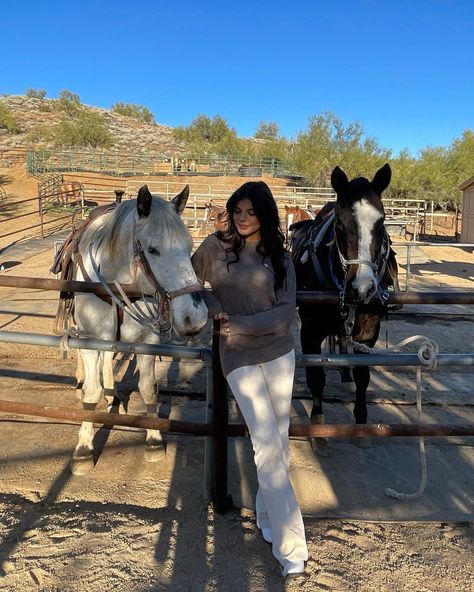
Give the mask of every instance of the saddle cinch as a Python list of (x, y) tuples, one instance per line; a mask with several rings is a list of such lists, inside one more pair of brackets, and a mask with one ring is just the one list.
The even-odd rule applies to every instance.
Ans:
[[(54, 262), (50, 270), (51, 273), (60, 274), (60, 280), (73, 280), (77, 263), (73, 260), (73, 255), (78, 253), (78, 245), (86, 229), (91, 222), (115, 209), (117, 202), (103, 205), (95, 208), (90, 212), (88, 218), (71, 231), (60, 248), (55, 257)], [(53, 325), (53, 333), (57, 335), (63, 335), (66, 330), (74, 324), (74, 292), (66, 291), (60, 291), (58, 308)]]
[[(304, 265), (311, 259), (314, 271), (321, 286), (330, 291), (335, 289), (334, 277), (327, 277), (323, 271), (323, 267), (319, 258), (321, 254), (319, 247), (323, 244), (331, 242), (334, 237), (333, 225), (334, 217), (335, 202), (328, 202), (320, 211), (314, 220), (305, 220), (292, 225), (289, 229), (303, 229), (307, 232), (302, 233), (298, 238), (293, 240), (292, 249), (294, 252), (293, 260), (299, 264)], [(385, 274), (384, 273), (386, 286), (392, 286), (395, 291), (399, 291), (398, 266), (396, 259), (396, 254), (391, 245), (391, 240), (387, 233), (387, 238), (389, 249), (386, 261)], [(401, 303), (386, 307), (389, 310), (400, 310), (403, 306)]]

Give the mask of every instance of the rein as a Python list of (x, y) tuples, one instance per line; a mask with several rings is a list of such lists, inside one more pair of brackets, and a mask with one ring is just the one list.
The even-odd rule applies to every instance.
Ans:
[[(135, 321), (156, 334), (170, 336), (173, 326), (171, 302), (176, 297), (197, 292), (201, 292), (203, 288), (201, 284), (192, 284), (176, 290), (168, 291), (158, 281), (145, 255), (143, 247), (135, 235), (135, 221), (133, 227), (133, 256), (131, 264), (131, 271), (134, 285), (141, 291), (141, 296), (131, 299), (127, 295), (118, 281), (113, 282), (120, 294), (121, 299), (109, 288), (108, 283), (102, 275), (92, 253), (92, 244), (89, 244), (88, 254), (93, 269), (99, 281), (107, 292), (108, 296), (97, 296), (108, 303), (116, 306), (119, 319), (123, 317), (123, 312), (127, 313)], [(155, 291), (153, 296), (148, 296), (139, 288), (137, 278), (139, 269), (153, 287)], [(77, 241), (74, 252), (75, 258), (85, 280), (92, 281), (85, 268), (82, 256), (79, 249), (79, 241)], [(143, 313), (135, 302), (142, 301), (147, 311), (147, 315)], [(150, 302), (150, 297), (159, 303), (159, 307), (154, 302)]]
[(384, 230), (384, 236), (382, 242), (382, 247), (377, 257), (376, 261), (358, 258), (352, 259), (346, 259), (343, 255), (339, 246), (336, 233), (334, 232), (333, 246), (334, 244), (344, 275), (344, 279), (343, 286), (340, 285), (333, 271), (330, 258), (330, 266), (333, 278), (340, 291), (340, 308), (344, 307), (345, 295), (345, 278), (351, 265), (368, 265), (373, 271), (377, 286), (377, 293), (383, 305), (385, 305), (389, 297), (389, 292), (382, 287), (381, 283), (384, 277), (390, 253), (390, 240), (386, 230)]
[[(170, 336), (173, 326), (173, 321), (171, 307), (171, 301), (178, 296), (199, 292), (203, 289), (201, 284), (194, 284), (172, 291), (165, 290), (157, 279), (150, 266), (143, 249), (134, 232), (134, 246), (132, 264), (132, 273), (136, 287), (140, 289), (141, 297), (136, 299), (132, 302), (128, 297), (119, 282), (114, 280), (115, 285), (121, 295), (121, 299), (110, 289), (107, 282), (100, 272), (91, 251), (91, 245), (89, 245), (89, 256), (94, 272), (108, 294), (111, 301), (118, 308), (126, 313), (139, 324), (149, 329), (156, 334)], [(150, 303), (147, 299), (147, 295), (139, 288), (137, 280), (137, 272), (139, 268), (155, 290), (154, 299), (159, 302), (159, 309), (154, 303)], [(143, 314), (135, 302), (139, 300), (143, 302), (149, 315)], [(79, 264), (84, 274), (84, 267), (81, 263), (82, 257), (79, 257)]]

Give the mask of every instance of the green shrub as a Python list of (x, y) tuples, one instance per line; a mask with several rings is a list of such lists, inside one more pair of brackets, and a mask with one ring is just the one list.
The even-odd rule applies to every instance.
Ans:
[(272, 140), (276, 140), (279, 136), (279, 128), (277, 122), (271, 122), (261, 121), (259, 124), (254, 136), (255, 138), (259, 139)]
[(154, 117), (152, 113), (147, 107), (140, 105), (131, 104), (123, 103), (116, 103), (112, 105), (112, 111), (116, 113), (136, 119), (136, 120), (151, 124), (155, 124)]
[(69, 117), (73, 117), (77, 115), (81, 108), (81, 104), (79, 95), (71, 92), (68, 90), (62, 90), (57, 101), (58, 108), (66, 113)]
[(64, 118), (57, 127), (55, 138), (55, 142), (58, 146), (81, 147), (98, 147), (107, 148), (113, 145), (113, 141), (102, 116), (94, 112), (81, 111), (73, 122)]
[(25, 93), (26, 97), (30, 98), (34, 98), (42, 100), (46, 97), (46, 91), (42, 89), (34, 89), (28, 88)]
[(28, 133), (26, 138), (28, 142), (33, 143), (48, 142), (54, 139), (55, 133), (55, 129), (49, 125), (45, 124), (41, 124), (36, 126)]
[(14, 116), (8, 108), (4, 105), (0, 105), (0, 129), (5, 129), (9, 132), (15, 134), (20, 133), (21, 130), (19, 125)]

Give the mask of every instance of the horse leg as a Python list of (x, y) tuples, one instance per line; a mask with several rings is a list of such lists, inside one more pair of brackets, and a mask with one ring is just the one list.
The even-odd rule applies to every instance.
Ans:
[(82, 392), (84, 381), (85, 372), (84, 369), (84, 365), (80, 350), (76, 350), (77, 352), (76, 380), (76, 396), (80, 401), (82, 398)]
[(102, 379), (104, 396), (107, 406), (107, 411), (110, 412), (114, 410), (114, 407), (119, 407), (120, 413), (126, 414), (127, 410), (127, 405), (119, 399), (114, 379), (113, 370), (113, 360), (114, 352), (104, 351), (103, 354)]
[[(340, 377), (342, 390), (346, 392), (351, 393), (355, 392), (355, 387), (350, 367), (344, 366), (339, 366), (337, 367)], [(330, 345), (330, 349), (331, 353), (347, 354), (347, 346), (345, 342), (339, 336), (339, 341), (335, 335), (329, 336)]]
[[(353, 378), (350, 367), (342, 366), (338, 368), (340, 376), (342, 389), (346, 392), (351, 393), (355, 393), (355, 386)], [(347, 354), (347, 343), (343, 340), (339, 338), (339, 354)]]
[[(366, 401), (366, 394), (370, 379), (370, 371), (368, 366), (358, 366), (353, 369), (354, 380), (356, 387), (356, 399), (353, 412), (355, 418), (356, 424), (366, 424), (368, 415)], [(371, 443), (371, 438), (362, 436), (354, 439), (354, 443), (359, 446), (365, 448), (369, 447)]]
[[(139, 370), (139, 380), (138, 385), (139, 391), (145, 403), (148, 417), (158, 417), (158, 386), (156, 382), (155, 371), (155, 356), (147, 355), (137, 355), (137, 366)], [(147, 462), (156, 462), (162, 459), (165, 454), (165, 447), (160, 430), (147, 429), (146, 432), (146, 445), (143, 459)]]
[[(326, 383), (325, 373), (323, 367), (313, 366), (308, 366), (305, 368), (306, 376), (306, 382), (312, 394), (313, 400), (313, 404), (310, 419), (311, 424), (316, 425), (324, 424), (325, 420), (322, 407), (322, 399), (323, 393)], [(319, 337), (310, 319), (302, 317), (301, 332), (301, 340), (302, 350), (304, 354), (320, 354), (323, 338)], [(319, 455), (324, 456), (328, 456), (327, 445), (327, 439), (317, 437), (310, 440), (313, 451)]]
[[(85, 373), (83, 388), (83, 410), (94, 411), (101, 395), (102, 387), (100, 378), (101, 372), (101, 353), (96, 351), (88, 350), (82, 350), (81, 353)], [(93, 441), (94, 431), (93, 422), (82, 422), (79, 434), (78, 443), (73, 453), (70, 466), (71, 473), (75, 475), (82, 475), (87, 473), (94, 467), (93, 454)]]

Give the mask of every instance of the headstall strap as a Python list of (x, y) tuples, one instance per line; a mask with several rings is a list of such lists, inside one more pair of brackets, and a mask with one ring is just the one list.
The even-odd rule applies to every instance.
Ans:
[[(151, 283), (155, 289), (155, 296), (157, 293), (160, 297), (159, 307), (160, 319), (159, 325), (164, 332), (170, 332), (172, 325), (171, 300), (179, 296), (203, 291), (203, 286), (200, 284), (194, 284), (172, 291), (165, 290), (159, 283), (152, 270), (139, 240), (135, 236), (134, 241), (134, 261), (137, 267), (140, 268), (144, 275)], [(134, 275), (136, 285), (137, 283), (136, 271)]]
[[(390, 295), (388, 291), (382, 287), (381, 282), (384, 277), (390, 253), (390, 240), (386, 230), (384, 236), (382, 243), (382, 246), (379, 252), (376, 262), (363, 259), (345, 259), (339, 247), (336, 233), (334, 237), (334, 242), (344, 273), (347, 274), (348, 268), (351, 265), (368, 265), (375, 273), (378, 288), (376, 289), (383, 306), (386, 306)], [(343, 288), (339, 295), (339, 305), (341, 310), (343, 309), (345, 296)]]

